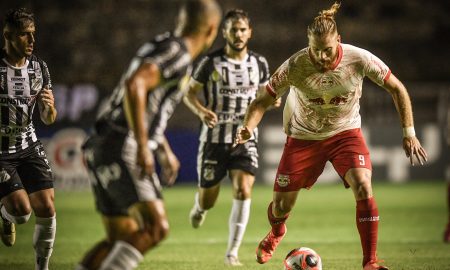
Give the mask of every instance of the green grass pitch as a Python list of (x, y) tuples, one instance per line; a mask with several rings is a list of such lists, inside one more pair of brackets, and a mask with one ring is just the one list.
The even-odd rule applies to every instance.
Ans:
[[(253, 192), (251, 215), (246, 234), (240, 252), (240, 258), (244, 266), (237, 269), (283, 269), (282, 260), (289, 250), (302, 246), (313, 248), (322, 256), (324, 270), (343, 270), (360, 269), (361, 251), (355, 221), (355, 205), (351, 191), (343, 189), (342, 185), (317, 184), (312, 190), (300, 192), (296, 207), (288, 221), (288, 232), (271, 261), (264, 265), (256, 264), (254, 252), (257, 244), (269, 229), (266, 217), (266, 209), (272, 195), (271, 187), (263, 186), (256, 186)], [(447, 220), (445, 181), (402, 184), (393, 184), (379, 183), (374, 181), (374, 190), (380, 212), (381, 221), (380, 226), (378, 255), (393, 270), (435, 269), (440, 270), (450, 269), (450, 244), (442, 243), (442, 233)], [(171, 227), (171, 232), (167, 240), (146, 255), (144, 261), (138, 269), (183, 270), (224, 269), (223, 259), (227, 243), (228, 231), (228, 219), (231, 203), (230, 186), (224, 185), (215, 208), (209, 212), (205, 224), (200, 229), (194, 230), (189, 225), (188, 214), (192, 204), (195, 191), (195, 186), (178, 186), (165, 190), (164, 194)], [(57, 238), (51, 262), (51, 270), (71, 270), (88, 248), (105, 235), (99, 217), (95, 212), (91, 192), (56, 192), (57, 220)], [(33, 217), (28, 223), (17, 227), (17, 242), (11, 249), (0, 245), (0, 269), (33, 269), (34, 252), (31, 243), (34, 220)]]

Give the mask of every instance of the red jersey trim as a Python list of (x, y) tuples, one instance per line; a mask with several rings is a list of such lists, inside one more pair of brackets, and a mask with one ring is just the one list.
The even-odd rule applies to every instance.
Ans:
[(270, 95), (274, 98), (276, 98), (277, 94), (276, 93), (270, 85), (270, 83), (269, 82), (266, 86), (266, 89), (269, 94)]
[(330, 69), (333, 70), (338, 66), (342, 59), (343, 54), (343, 50), (341, 44), (339, 44), (338, 47), (338, 56), (335, 62), (331, 67)]
[(385, 84), (386, 82), (390, 77), (391, 73), (391, 71), (390, 69), (383, 80)]

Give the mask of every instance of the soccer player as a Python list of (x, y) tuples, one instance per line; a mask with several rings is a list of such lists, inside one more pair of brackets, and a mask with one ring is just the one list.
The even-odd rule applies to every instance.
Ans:
[(324, 169), (326, 161), (330, 161), (342, 179), (345, 186), (352, 189), (356, 202), (356, 223), (360, 237), (363, 254), (362, 266), (364, 270), (388, 269), (378, 263), (376, 254), (379, 217), (378, 210), (371, 186), (371, 163), (368, 150), (360, 129), (359, 99), (362, 93), (363, 78), (367, 77), (385, 89), (392, 97), (400, 117), (403, 130), (403, 147), (413, 166), (416, 158), (421, 165), (427, 160), (427, 155), (415, 135), (411, 103), (406, 89), (381, 60), (368, 51), (351, 45), (342, 43), (334, 17), (340, 5), (336, 3), (330, 9), (322, 11), (308, 27), (307, 34), (310, 45), (296, 53), (283, 63), (271, 77), (264, 93), (249, 105), (243, 127), (238, 132), (235, 143), (244, 143), (250, 138), (268, 106), (277, 98), (289, 91), (284, 110), (283, 124), (287, 139), (277, 172), (274, 188), (273, 200), (268, 206), (268, 218), (272, 228), (257, 248), (257, 262), (266, 263), (272, 256), (275, 249), (286, 233), (286, 220), (295, 204), (299, 190), (303, 188), (310, 189)]
[(51, 169), (42, 145), (36, 134), (32, 118), (35, 105), (38, 104), (40, 118), (47, 126), (55, 121), (57, 113), (52, 92), (52, 86), (49, 71), (45, 62), (33, 54), (35, 42), (35, 26), (34, 15), (26, 9), (20, 8), (7, 11), (5, 15), (3, 33), (5, 44), (0, 53), (0, 117), (1, 121), (0, 132), (0, 207), (2, 226), (0, 233), (2, 241), (6, 246), (13, 246), (15, 242), (15, 224), (22, 224), (28, 221), (33, 210), (35, 215), (35, 228), (33, 238), (33, 246), (36, 254), (35, 269), (48, 269), (49, 259), (52, 252), (56, 229), (56, 220), (55, 216), (53, 178)]
[(143, 259), (143, 254), (166, 238), (169, 229), (167, 217), (161, 194), (160, 182), (155, 171), (154, 156), (159, 159), (163, 170), (162, 179), (169, 184), (174, 183), (180, 164), (163, 135), (167, 122), (183, 95), (179, 89), (183, 89), (182, 84), (192, 61), (201, 53), (210, 47), (216, 36), (221, 17), (221, 9), (214, 0), (192, 0), (185, 3), (179, 14), (175, 32), (160, 35), (140, 48), (113, 93), (107, 105), (100, 113), (95, 125), (95, 132), (84, 145), (84, 154), (91, 177), (97, 209), (101, 214), (107, 235), (105, 239), (90, 249), (76, 269), (117, 269), (124, 270), (136, 268)]
[[(445, 230), (444, 233), (443, 239), (445, 243), (450, 243), (450, 181), (448, 181), (447, 186), (447, 193), (446, 191), (447, 199), (447, 206), (448, 222)], [(445, 117), (446, 119), (446, 124), (445, 122), (446, 128), (446, 139), (447, 149), (450, 149), (450, 107), (448, 107), (446, 113)], [(450, 97), (446, 99), (450, 102)]]
[[(236, 148), (233, 147), (234, 137), (238, 127), (242, 122), (247, 108), (251, 101), (255, 99), (259, 90), (265, 91), (263, 86), (267, 83), (269, 76), (269, 71), (267, 62), (265, 58), (249, 50), (247, 46), (252, 34), (249, 17), (245, 11), (237, 9), (228, 12), (224, 17), (222, 33), (226, 43), (224, 47), (203, 58), (195, 69), (190, 81), (188, 92), (184, 100), (186, 104), (202, 121), (199, 150), (197, 160), (199, 187), (190, 216), (191, 225), (195, 228), (201, 226), (205, 219), (208, 210), (214, 206), (219, 194), (221, 181), (228, 175), (232, 181), (233, 201), (229, 222), (229, 234), (228, 247), (225, 258), (225, 264), (232, 266), (239, 266), (238, 251), (249, 219), (252, 187), (255, 180), (254, 176), (258, 167), (257, 134), (250, 140)], [(204, 94), (206, 104), (202, 104), (198, 98), (200, 90)]]

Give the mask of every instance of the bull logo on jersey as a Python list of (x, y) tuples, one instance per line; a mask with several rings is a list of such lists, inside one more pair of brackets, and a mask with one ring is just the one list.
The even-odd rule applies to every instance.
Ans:
[(204, 168), (203, 173), (203, 177), (206, 181), (210, 181), (214, 180), (215, 170), (214, 166), (212, 165), (206, 165)]
[(0, 183), (2, 183), (7, 181), (12, 177), (5, 171), (7, 170), (3, 169), (0, 172)]
[(277, 184), (281, 187), (285, 187), (289, 185), (290, 183), (290, 179), (288, 175), (285, 175), (279, 174), (276, 180)]
[(320, 84), (322, 88), (329, 88), (333, 86), (334, 84), (334, 82), (332, 78), (326, 77), (322, 77), (324, 78), (321, 78)]

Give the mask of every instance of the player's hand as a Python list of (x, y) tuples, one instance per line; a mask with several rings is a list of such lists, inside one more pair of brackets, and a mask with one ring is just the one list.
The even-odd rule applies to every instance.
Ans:
[(46, 87), (41, 90), (38, 97), (41, 102), (44, 106), (45, 109), (48, 110), (51, 108), (54, 108), (55, 105), (54, 98), (52, 91), (52, 90)]
[(272, 105), (272, 107), (277, 108), (279, 108), (280, 107), (282, 102), (282, 98), (281, 97), (277, 99), (276, 99)]
[(209, 128), (213, 128), (217, 123), (218, 122), (218, 118), (216, 114), (210, 110), (206, 110), (200, 113), (200, 117), (201, 121), (205, 123)]
[(160, 164), (161, 168), (161, 178), (162, 182), (166, 184), (168, 186), (172, 186), (175, 182), (177, 178), (180, 167), (180, 163), (178, 159), (174, 153), (173, 152), (169, 152), (169, 153), (164, 152), (159, 154), (159, 158), (158, 160)]
[(421, 145), (417, 137), (413, 136), (414, 137), (407, 137), (403, 138), (403, 148), (406, 154), (406, 155), (410, 160), (411, 165), (413, 166), (415, 165), (414, 160), (414, 156), (422, 166), (427, 160), (427, 154), (425, 150)]
[(141, 169), (141, 178), (145, 175), (152, 176), (155, 171), (155, 164), (154, 157), (150, 150), (149, 150), (147, 146), (138, 146), (137, 157), (137, 164)]
[(234, 147), (238, 145), (239, 144), (243, 144), (249, 140), (252, 136), (252, 133), (247, 126), (245, 126), (239, 128), (236, 134), (235, 140), (233, 146)]

